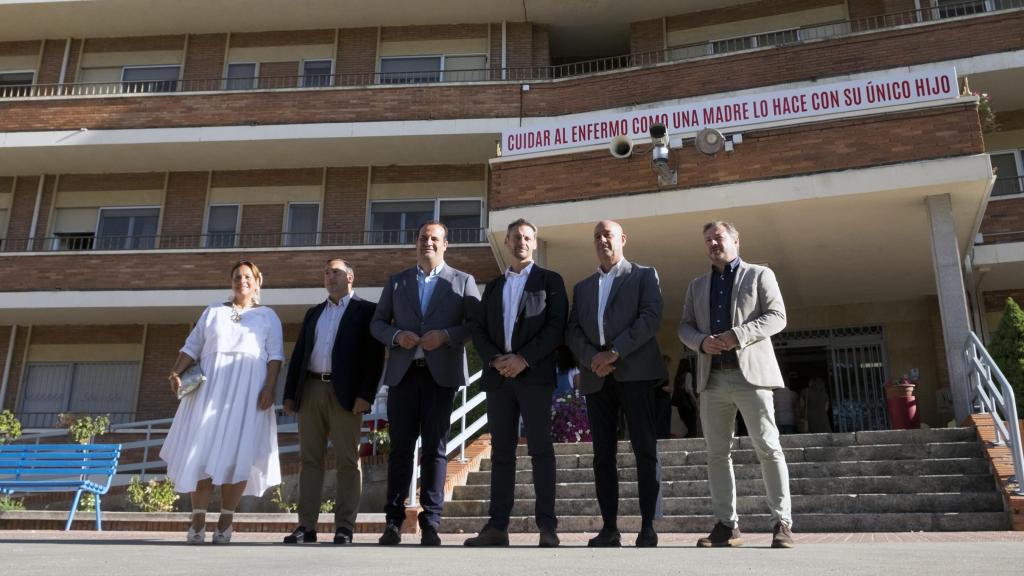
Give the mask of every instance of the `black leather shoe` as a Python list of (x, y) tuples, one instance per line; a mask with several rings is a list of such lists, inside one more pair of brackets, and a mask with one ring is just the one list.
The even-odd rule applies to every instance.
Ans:
[(465, 540), (464, 545), (471, 547), (505, 547), (509, 546), (509, 536), (507, 530), (503, 530), (492, 526), (488, 524), (481, 530), (477, 536)]
[(635, 544), (636, 548), (642, 548), (657, 547), (658, 543), (658, 535), (653, 528), (648, 527), (646, 528), (642, 528), (637, 537)]
[(353, 537), (352, 531), (346, 528), (337, 528), (334, 535), (333, 542), (335, 544), (339, 544), (344, 545), (352, 543)]
[(545, 529), (541, 529), (539, 540), (539, 547), (548, 548), (558, 547), (560, 544), (560, 540), (555, 530)]
[(423, 546), (441, 546), (441, 540), (438, 534), (437, 529), (430, 525), (421, 526), (421, 539), (420, 544)]
[(383, 532), (378, 541), (378, 545), (389, 545), (387, 546), (398, 545), (401, 541), (401, 532), (399, 527), (395, 524), (387, 524)]
[(588, 547), (621, 547), (621, 537), (619, 531), (616, 529), (601, 528), (603, 529), (593, 538), (588, 541)]
[(299, 526), (289, 535), (283, 538), (283, 542), (287, 544), (312, 543), (317, 542), (317, 532), (314, 530), (306, 530), (303, 526)]

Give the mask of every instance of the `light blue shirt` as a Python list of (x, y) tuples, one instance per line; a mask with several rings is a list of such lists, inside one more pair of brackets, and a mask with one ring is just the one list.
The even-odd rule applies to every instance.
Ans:
[(311, 353), (308, 367), (309, 371), (320, 373), (332, 373), (332, 353), (341, 319), (354, 292), (350, 292), (336, 304), (328, 298), (324, 309), (318, 319), (315, 330), (315, 343)]
[(597, 270), (598, 274), (598, 328), (600, 343), (601, 347), (606, 344), (606, 337), (604, 333), (604, 321), (607, 302), (616, 276), (626, 259), (622, 257), (608, 272), (604, 272), (599, 266)]
[[(427, 273), (417, 266), (417, 279), (419, 299), (420, 301), (421, 315), (425, 318), (427, 310), (439, 277), (439, 274), (446, 264), (443, 262)], [(419, 359), (426, 357), (421, 347), (417, 347), (414, 358)]]

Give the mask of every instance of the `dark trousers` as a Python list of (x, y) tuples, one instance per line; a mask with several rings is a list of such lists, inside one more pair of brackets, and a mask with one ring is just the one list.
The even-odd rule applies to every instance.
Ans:
[(593, 464), (597, 497), (605, 528), (616, 528), (618, 512), (618, 469), (616, 460), (617, 444), (616, 430), (617, 416), (620, 409), (625, 415), (631, 443), (636, 463), (640, 511), (643, 526), (650, 526), (661, 513), (660, 490), (660, 465), (657, 450), (656, 427), (656, 412), (654, 390), (659, 381), (643, 381), (617, 382), (611, 374), (605, 380), (602, 389), (586, 396), (588, 414), (593, 440)]
[(671, 396), (660, 386), (654, 388), (656, 416), (656, 439), (667, 439), (671, 437), (671, 423), (672, 413)]
[(489, 509), (490, 525), (507, 531), (514, 500), (519, 419), (521, 414), (525, 426), (535, 491), (535, 519), (539, 529), (556, 531), (555, 501), (556, 467), (551, 433), (552, 417), (552, 388), (547, 386), (518, 384), (513, 382), (508, 382), (501, 386), (487, 391), (488, 426), (492, 436), (491, 500)]
[(422, 449), (420, 487), (420, 503), (423, 510), (418, 517), (420, 525), (439, 526), (443, 506), (446, 471), (446, 446), (455, 388), (439, 386), (427, 368), (413, 365), (408, 370), (399, 384), (389, 389), (387, 404), (391, 451), (389, 455), (385, 511), (387, 523), (401, 525), (405, 518), (405, 504), (413, 474), (413, 456), (417, 438), (422, 436)]

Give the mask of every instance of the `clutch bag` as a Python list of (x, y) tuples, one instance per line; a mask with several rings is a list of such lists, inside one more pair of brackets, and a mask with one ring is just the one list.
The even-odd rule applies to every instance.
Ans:
[(179, 400), (194, 392), (206, 381), (206, 377), (203, 373), (198, 363), (196, 363), (180, 375), (181, 385), (177, 391), (177, 396)]

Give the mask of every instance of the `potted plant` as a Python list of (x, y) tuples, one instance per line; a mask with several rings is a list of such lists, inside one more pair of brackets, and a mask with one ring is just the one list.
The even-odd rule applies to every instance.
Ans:
[(585, 400), (578, 390), (574, 389), (572, 391), (555, 399), (553, 404), (552, 425), (552, 435), (554, 442), (565, 443), (588, 442), (592, 440)]
[(58, 420), (60, 424), (68, 429), (68, 435), (71, 440), (79, 444), (91, 444), (96, 436), (106, 433), (110, 424), (110, 420), (109, 415), (85, 416), (77, 417), (73, 414), (67, 413), (62, 413), (58, 415)]
[(920, 423), (917, 408), (917, 400), (914, 393), (919, 376), (918, 369), (912, 369), (897, 380), (885, 384), (886, 401), (889, 418), (892, 429), (915, 429), (920, 427)]
[(888, 382), (884, 385), (887, 398), (904, 398), (913, 397), (919, 375), (919, 372), (915, 367), (894, 381)]

